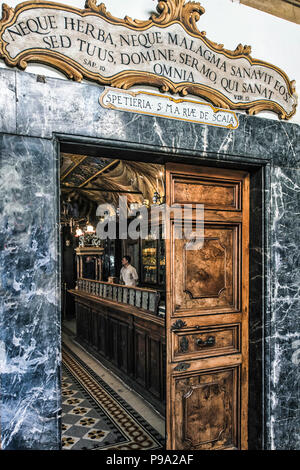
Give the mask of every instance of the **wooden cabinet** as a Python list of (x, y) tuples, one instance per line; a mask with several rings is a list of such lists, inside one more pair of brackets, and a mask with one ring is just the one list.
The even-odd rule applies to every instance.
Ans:
[[(157, 229), (159, 238), (151, 237), (151, 235), (144, 239), (132, 240), (131, 239), (123, 240), (122, 247), (123, 255), (127, 254), (131, 256), (131, 263), (137, 270), (139, 278), (139, 286), (154, 288), (163, 292), (165, 289), (165, 272), (166, 268), (165, 253), (165, 241), (162, 237), (162, 228), (160, 225)], [(151, 226), (151, 222), (149, 219), (149, 226)]]
[(161, 231), (161, 227), (159, 227), (160, 233), (159, 239), (153, 239), (150, 237), (141, 241), (141, 285), (150, 285), (159, 288), (165, 288), (165, 242), (162, 238)]
[(141, 309), (104, 299), (98, 298), (88, 293), (76, 290), (71, 291), (75, 298), (77, 331), (77, 341), (103, 363), (112, 370), (156, 407), (161, 413), (165, 415), (165, 355), (165, 331), (164, 320)]

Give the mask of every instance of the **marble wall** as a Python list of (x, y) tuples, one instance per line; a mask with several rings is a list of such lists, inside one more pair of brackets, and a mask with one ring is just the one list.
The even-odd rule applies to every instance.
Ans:
[(267, 318), (266, 319), (269, 334), (266, 340), (266, 352), (268, 379), (266, 383), (268, 400), (267, 423), (270, 447), (278, 449), (300, 449), (300, 404), (299, 395), (300, 385), (299, 381), (300, 343), (299, 339), (300, 325), (300, 307), (299, 296), (300, 276), (299, 225), (300, 203), (300, 170), (299, 165), (293, 168), (274, 166), (271, 175), (271, 194), (270, 241), (269, 285), (270, 293)]
[(81, 84), (41, 77), (23, 72), (1, 69), (0, 74), (0, 175), (0, 217), (2, 230), (0, 236), (1, 309), (0, 314), (1, 395), (2, 445), (8, 449), (57, 449), (60, 441), (59, 424), (60, 397), (59, 380), (60, 348), (59, 308), (59, 260), (57, 220), (58, 214), (58, 179), (57, 172), (58, 142), (73, 141), (73, 146), (88, 145), (164, 156), (169, 160), (221, 164), (246, 165), (252, 176), (252, 216), (257, 228), (251, 227), (252, 238), (251, 253), (252, 267), (250, 324), (252, 333), (250, 356), (256, 363), (258, 374), (252, 373), (250, 393), (258, 393), (251, 406), (259, 407), (261, 415), (252, 426), (250, 435), (266, 449), (299, 449), (299, 368), (300, 346), (299, 319), (299, 230), (296, 217), (299, 213), (300, 159), (300, 126), (291, 124), (239, 114), (240, 125), (237, 131), (104, 109), (99, 104), (99, 96), (103, 88), (92, 84)]
[(0, 216), (1, 233), (0, 238), (0, 280), (1, 312), (0, 322), (1, 388), (1, 414), (2, 448), (7, 449), (56, 449), (60, 434), (58, 419), (60, 412), (60, 381), (59, 377), (60, 357), (59, 337), (60, 333), (59, 315), (58, 264), (57, 222), (56, 159), (56, 152), (51, 141), (44, 139), (4, 134), (0, 138), (0, 203), (1, 207)]

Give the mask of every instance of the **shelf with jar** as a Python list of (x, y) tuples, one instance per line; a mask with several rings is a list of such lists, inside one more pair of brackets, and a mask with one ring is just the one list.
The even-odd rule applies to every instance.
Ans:
[(147, 285), (159, 288), (160, 287), (164, 288), (165, 282), (165, 249), (164, 247), (165, 243), (163, 239), (153, 239), (149, 237), (148, 239), (141, 240), (141, 283)]

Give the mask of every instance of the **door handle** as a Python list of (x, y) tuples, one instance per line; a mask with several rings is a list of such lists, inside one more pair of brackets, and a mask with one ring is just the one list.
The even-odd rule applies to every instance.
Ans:
[(214, 346), (215, 344), (215, 337), (210, 335), (206, 341), (204, 341), (200, 338), (195, 341), (197, 346), (202, 347), (204, 347), (209, 346), (207, 347)]

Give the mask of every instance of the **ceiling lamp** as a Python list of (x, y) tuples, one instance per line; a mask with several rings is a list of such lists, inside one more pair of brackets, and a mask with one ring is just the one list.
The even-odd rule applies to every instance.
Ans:
[(153, 204), (158, 205), (162, 204), (161, 203), (161, 197), (158, 191), (155, 191), (152, 199), (153, 203)]
[(159, 205), (164, 203), (165, 198), (163, 194), (162, 196), (159, 191), (159, 177), (160, 179), (160, 183), (163, 191), (164, 189), (164, 180), (163, 178), (164, 174), (161, 170), (156, 176), (156, 189), (153, 196), (152, 200), (153, 204)]
[(90, 234), (95, 233), (94, 227), (92, 225), (88, 224), (87, 224), (86, 228), (85, 233)]
[(79, 227), (77, 227), (75, 235), (75, 237), (79, 237), (85, 234), (84, 233)]
[(130, 211), (132, 212), (138, 210), (140, 206), (140, 203), (139, 203), (135, 201), (131, 203), (130, 204)]

